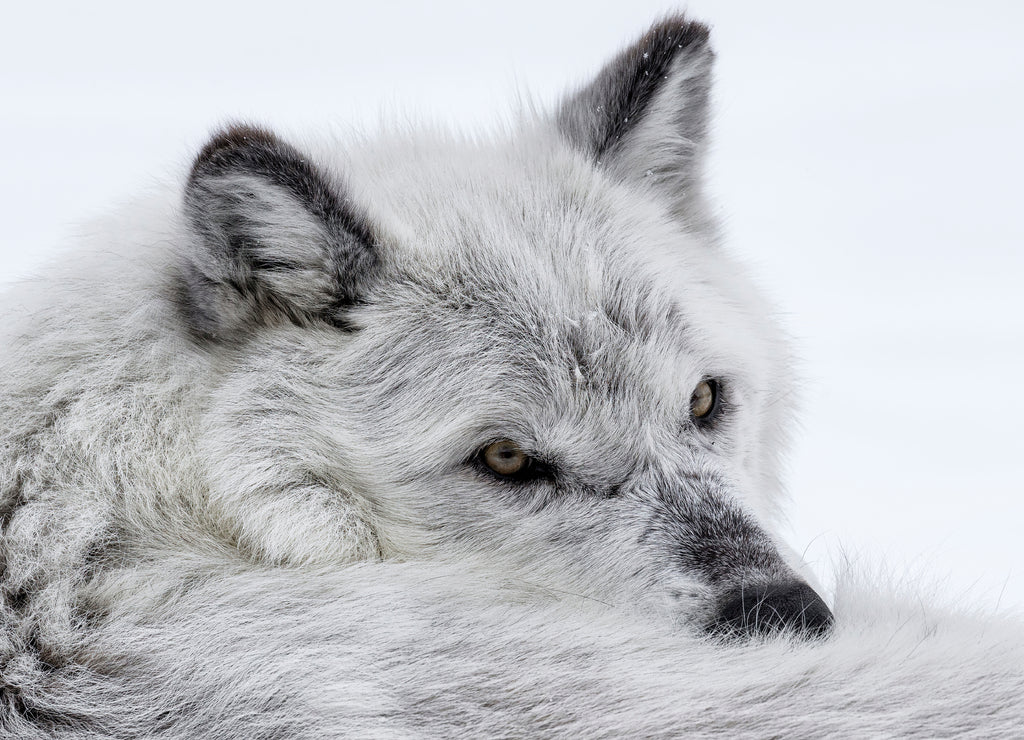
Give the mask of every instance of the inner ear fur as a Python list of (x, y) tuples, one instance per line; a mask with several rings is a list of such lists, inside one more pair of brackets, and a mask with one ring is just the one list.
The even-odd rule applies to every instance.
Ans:
[(706, 147), (713, 60), (708, 27), (675, 14), (658, 23), (604, 67), (592, 81), (565, 98), (556, 112), (556, 123), (565, 139), (618, 179), (652, 188), (678, 215), (698, 227), (705, 217), (700, 192), (703, 156)]
[(181, 304), (192, 331), (199, 336), (217, 338), (282, 321), (303, 323), (321, 319), (345, 327), (345, 308), (358, 301), (378, 268), (379, 256), (370, 222), (344, 195), (343, 185), (292, 146), (265, 129), (247, 125), (231, 125), (213, 136), (196, 157), (184, 193), (184, 211), (195, 242), (181, 269)]

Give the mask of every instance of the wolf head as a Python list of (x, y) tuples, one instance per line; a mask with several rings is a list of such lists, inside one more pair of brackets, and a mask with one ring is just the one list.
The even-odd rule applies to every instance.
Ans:
[(712, 57), (705, 26), (669, 17), (614, 59), (591, 83), (565, 98), (553, 116), (522, 123), (513, 134), (483, 142), (439, 135), (391, 140), (312, 157), (262, 129), (236, 125), (215, 136), (197, 157), (184, 195), (189, 244), (176, 279), (180, 315), (190, 335), (228, 368), (212, 399), (202, 446), (210, 458), (210, 503), (217, 526), (254, 557), (275, 562), (342, 562), (370, 558), (448, 558), (495, 563), (522, 581), (671, 615), (678, 621), (718, 630), (826, 629), (832, 617), (769, 531), (777, 514), (779, 454), (792, 401), (786, 349), (764, 303), (720, 247), (701, 190)]

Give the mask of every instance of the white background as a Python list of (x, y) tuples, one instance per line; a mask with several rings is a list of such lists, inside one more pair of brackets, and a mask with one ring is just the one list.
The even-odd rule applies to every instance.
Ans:
[[(802, 353), (805, 407), (792, 461), (792, 543), (825, 572), (830, 558), (849, 557), (939, 582), (941, 594), (992, 609), (1024, 609), (1024, 229), (1021, 217), (1024, 169), (1024, 2), (826, 2), (709, 0), (689, 3), (692, 14), (711, 23), (719, 55), (716, 139), (710, 174), (731, 242), (775, 300)], [(428, 3), (170, 3), (155, 9), (144, 3), (19, 4), (5, 9), (0, 40), (0, 126), (2, 130), (0, 285), (37, 267), (93, 215), (182, 170), (211, 127), (232, 117), (270, 123), (285, 133), (331, 125), (373, 128), (381, 116), (439, 120), (470, 129), (507, 117), (520, 90), (543, 104), (593, 73), (602, 62), (674, 5), (643, 0), (485, 3), (436, 1)]]

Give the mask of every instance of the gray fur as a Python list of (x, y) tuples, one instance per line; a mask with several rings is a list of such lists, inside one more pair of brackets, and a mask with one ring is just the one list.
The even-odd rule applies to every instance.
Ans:
[(559, 128), (568, 139), (594, 159), (595, 163), (623, 180), (648, 187), (665, 201), (691, 231), (713, 231), (714, 227), (701, 193), (703, 158), (707, 140), (713, 54), (709, 44), (709, 31), (706, 25), (679, 17), (670, 17), (652, 27), (643, 37), (612, 60), (593, 81), (565, 100), (556, 114)]
[(376, 276), (377, 257), (372, 229), (355, 207), (346, 202), (343, 187), (310, 164), (302, 154), (267, 131), (250, 126), (235, 125), (216, 135), (197, 157), (185, 189), (184, 208), (199, 245), (183, 261), (181, 272), (181, 307), (188, 324), (197, 335), (218, 338), (247, 329), (252, 324), (265, 325), (283, 317), (299, 323), (318, 318), (344, 326), (344, 309), (360, 298), (365, 284)]
[[(618, 736), (1010, 735), (1021, 727), (1024, 644), (1019, 623), (951, 614), (846, 575), (835, 600), (836, 622), (806, 581), (806, 569), (776, 536), (781, 498), (778, 473), (793, 402), (789, 353), (765, 303), (715, 241), (698, 189), (711, 55), (704, 28), (675, 17), (659, 25), (548, 118), (523, 121), (513, 133), (471, 143), (448, 135), (388, 135), (345, 151), (326, 146), (302, 152), (259, 128), (237, 127), (217, 135), (199, 155), (185, 186), (112, 218), (80, 255), (52, 269), (45, 296), (30, 284), (5, 297), (0, 360), (0, 734), (12, 737), (337, 737)], [(500, 479), (479, 463), (482, 447), (511, 438), (543, 464), (545, 475), (519, 481)], [(690, 392), (704, 377), (719, 381), (722, 402), (712, 424), (690, 414)], [(661, 82), (641, 81), (647, 48), (656, 49)], [(596, 110), (596, 101), (633, 115), (629, 127)]]

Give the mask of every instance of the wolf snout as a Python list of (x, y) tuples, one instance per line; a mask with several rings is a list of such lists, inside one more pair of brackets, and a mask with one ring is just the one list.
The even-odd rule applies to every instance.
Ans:
[(801, 580), (763, 585), (744, 585), (728, 593), (722, 598), (717, 615), (708, 628), (710, 633), (732, 636), (770, 635), (784, 631), (810, 638), (824, 637), (830, 632), (834, 619), (831, 611), (815, 591)]

